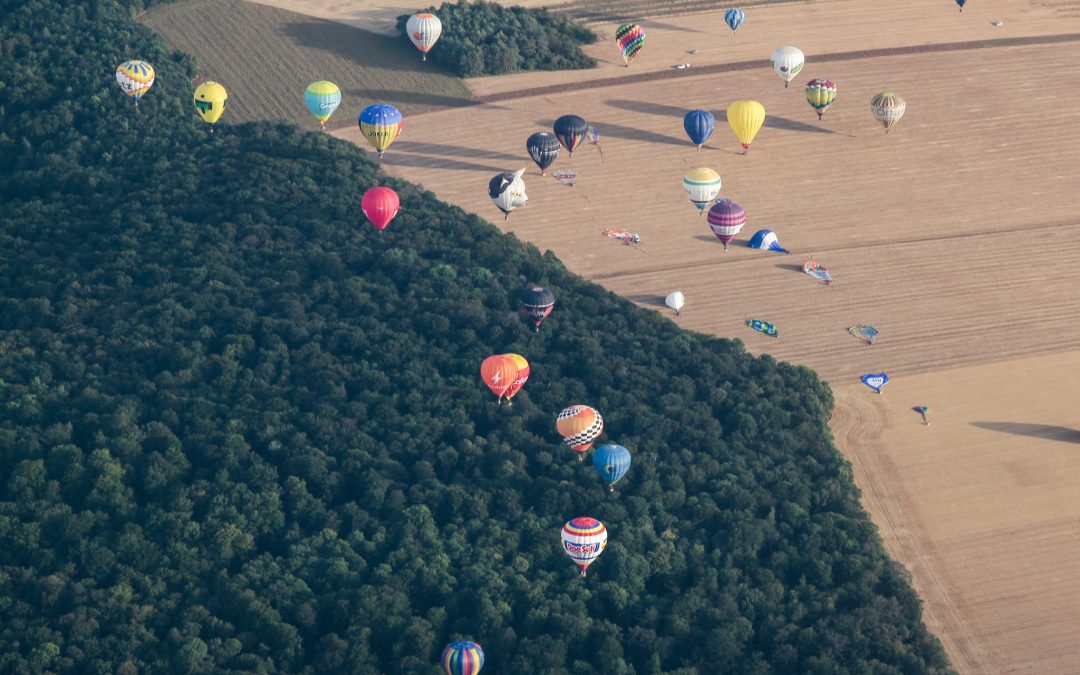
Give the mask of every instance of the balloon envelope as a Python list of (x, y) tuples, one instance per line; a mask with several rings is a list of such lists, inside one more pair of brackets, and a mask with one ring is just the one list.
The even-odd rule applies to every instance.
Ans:
[(882, 389), (890, 380), (889, 376), (884, 373), (869, 373), (861, 376), (861, 381), (876, 392), (880, 394)]
[(546, 169), (552, 164), (559, 155), (561, 147), (559, 139), (553, 134), (548, 132), (538, 132), (529, 136), (526, 143), (526, 148), (530, 156), (541, 170), (542, 174), (546, 173)]
[(383, 156), (384, 151), (389, 147), (400, 134), (403, 128), (403, 116), (396, 107), (386, 104), (372, 104), (362, 110), (358, 118), (358, 124), (362, 133), (377, 151), (379, 159)]
[(751, 238), (748, 243), (749, 247), (757, 249), (774, 251), (788, 253), (788, 250), (780, 246), (777, 235), (772, 231), (767, 229), (763, 229), (756, 232)]
[(441, 662), (445, 675), (478, 675), (484, 664), (485, 657), (481, 646), (474, 642), (466, 640), (459, 640), (449, 644), (444, 648), (441, 658)]
[(687, 173), (683, 180), (684, 191), (701, 213), (715, 200), (721, 188), (721, 178), (715, 170), (705, 167), (694, 169)]
[(538, 286), (529, 286), (523, 292), (519, 301), (519, 307), (523, 316), (534, 323), (534, 330), (538, 330), (544, 319), (552, 312), (555, 299), (552, 292)]
[(848, 332), (854, 336), (866, 340), (868, 344), (873, 344), (879, 332), (874, 326), (858, 324), (848, 328)]
[(707, 140), (713, 132), (715, 127), (715, 117), (711, 112), (704, 110), (692, 110), (684, 115), (684, 129), (693, 144), (697, 145), (699, 149)]
[(515, 172), (504, 172), (496, 175), (489, 182), (488, 190), (489, 196), (495, 204), (504, 214), (504, 218), (508, 218), (510, 211), (526, 204), (528, 199), (526, 194), (523, 176), (525, 167)]
[(790, 46), (785, 46), (779, 48), (772, 53), (772, 62), (774, 70), (785, 81), (785, 86), (801, 72), (805, 62), (805, 57), (802, 51), (797, 48)]
[(508, 355), (493, 355), (484, 360), (481, 365), (481, 376), (485, 383), (500, 400), (513, 385), (518, 373), (518, 366)]
[(573, 405), (566, 408), (559, 413), (556, 420), (557, 431), (564, 437), (564, 442), (576, 452), (582, 453), (588, 450), (602, 433), (603, 429), (603, 420), (599, 412), (590, 406), (582, 405)]
[(745, 20), (745, 11), (740, 9), (733, 8), (725, 11), (724, 16), (725, 22), (733, 32), (739, 28)]
[(572, 156), (572, 153), (580, 144), (585, 138), (588, 132), (588, 124), (584, 119), (576, 115), (564, 115), (555, 120), (553, 128), (556, 137), (568, 151)]
[(395, 191), (390, 188), (381, 186), (370, 189), (363, 194), (361, 205), (365, 215), (377, 230), (381, 231), (385, 229), (398, 213), (400, 206), (399, 197)]
[(605, 444), (596, 448), (593, 457), (594, 467), (601, 477), (612, 486), (620, 480), (627, 472), (631, 464), (631, 456), (629, 451), (621, 445)]
[(595, 518), (587, 517), (579, 517), (571, 520), (564, 526), (561, 535), (563, 550), (580, 568), (582, 576), (585, 576), (587, 567), (593, 563), (601, 554), (606, 547), (607, 539), (607, 532), (604, 524)]
[(423, 55), (422, 59), (426, 61), (426, 55), (438, 40), (441, 35), (442, 29), (441, 21), (433, 14), (425, 12), (415, 14), (409, 18), (406, 24), (406, 31), (410, 40)]
[(739, 140), (744, 149), (748, 149), (765, 120), (765, 108), (760, 102), (751, 100), (740, 100), (732, 103), (727, 110), (727, 117), (729, 125)]
[(903, 98), (891, 92), (882, 92), (877, 94), (872, 98), (871, 105), (871, 111), (875, 118), (882, 123), (887, 133), (889, 129), (899, 121), (906, 111), (906, 103)]
[(126, 95), (132, 98), (137, 102), (149, 89), (153, 85), (155, 78), (155, 71), (149, 63), (139, 60), (129, 60), (118, 66), (115, 75), (118, 83)]
[(530, 366), (528, 362), (525, 358), (517, 354), (510, 353), (503, 355), (510, 358), (515, 364), (518, 370), (511, 386), (506, 392), (505, 397), (509, 400), (513, 398), (523, 387), (527, 381), (530, 373)]
[(726, 252), (729, 244), (741, 230), (745, 223), (746, 214), (744, 209), (729, 199), (723, 199), (716, 202), (710, 209), (708, 216), (709, 227), (723, 244)]
[(204, 121), (212, 125), (216, 123), (223, 113), (228, 96), (226, 90), (221, 84), (212, 81), (208, 81), (199, 85), (194, 91), (194, 104), (198, 112)]
[(832, 104), (835, 100), (837, 95), (837, 89), (835, 83), (826, 79), (813, 79), (808, 82), (804, 90), (805, 95), (808, 102), (818, 114), (820, 120), (822, 115)]
[(680, 291), (674, 291), (666, 296), (665, 301), (666, 306), (674, 310), (675, 310), (678, 315), (685, 303), (685, 299), (683, 293)]
[(643, 46), (645, 41), (645, 33), (641, 26), (633, 23), (626, 23), (621, 25), (616, 29), (615, 36), (617, 46), (627, 66), (634, 59)]
[(314, 82), (307, 87), (304, 94), (305, 102), (309, 110), (318, 120), (323, 125), (339, 106), (342, 98), (340, 89), (336, 84), (324, 80)]

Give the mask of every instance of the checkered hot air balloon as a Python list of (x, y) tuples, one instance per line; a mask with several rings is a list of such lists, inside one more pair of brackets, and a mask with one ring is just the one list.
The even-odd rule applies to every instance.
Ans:
[(588, 405), (573, 405), (566, 408), (559, 413), (556, 420), (557, 431), (563, 436), (565, 443), (577, 454), (580, 462), (584, 452), (591, 448), (594, 442), (603, 432), (603, 419), (598, 411)]
[(561, 533), (563, 550), (580, 568), (582, 576), (586, 576), (588, 566), (600, 556), (607, 544), (607, 533), (605, 525), (595, 518), (587, 517), (578, 517), (567, 522)]

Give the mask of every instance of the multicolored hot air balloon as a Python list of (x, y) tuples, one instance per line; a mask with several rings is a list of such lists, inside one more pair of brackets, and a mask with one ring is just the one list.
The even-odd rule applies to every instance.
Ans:
[(518, 367), (515, 361), (506, 355), (493, 355), (484, 360), (481, 365), (481, 377), (485, 383), (497, 397), (500, 403), (508, 390), (512, 387), (518, 373)]
[(529, 286), (523, 292), (519, 301), (519, 308), (522, 315), (534, 324), (534, 332), (538, 330), (544, 319), (552, 312), (555, 299), (552, 292), (539, 286)]
[(715, 116), (709, 111), (697, 109), (687, 112), (684, 117), (684, 129), (690, 139), (697, 147), (698, 151), (707, 140), (713, 132), (715, 128)]
[(882, 389), (890, 380), (889, 376), (884, 373), (869, 373), (861, 376), (860, 380), (867, 386), (875, 391), (876, 393), (881, 394)]
[(879, 332), (874, 326), (858, 324), (848, 328), (848, 332), (855, 337), (866, 340), (867, 344), (872, 345)]
[(875, 118), (883, 124), (886, 132), (899, 121), (906, 111), (906, 103), (904, 99), (897, 95), (891, 92), (882, 92), (877, 94), (872, 98), (871, 105), (871, 111)]
[(149, 63), (139, 60), (128, 60), (117, 67), (115, 74), (118, 83), (126, 95), (134, 100), (136, 107), (139, 100), (150, 88), (153, 84), (155, 79), (155, 71)]
[(556, 119), (553, 126), (554, 133), (556, 137), (572, 156), (573, 151), (577, 148), (586, 137), (588, 133), (589, 127), (586, 121), (582, 118), (576, 115), (564, 115)]
[(362, 110), (358, 118), (358, 124), (363, 136), (374, 146), (380, 159), (385, 151), (401, 133), (403, 128), (403, 116), (397, 108), (388, 104), (372, 104)]
[(831, 285), (832, 279), (831, 274), (824, 265), (814, 260), (811, 260), (804, 263), (802, 270), (810, 276), (821, 281), (826, 285)]
[(790, 253), (787, 249), (780, 246), (778, 236), (772, 231), (767, 229), (763, 229), (756, 232), (751, 238), (748, 243), (749, 247), (757, 249), (775, 251), (785, 253)]
[(304, 93), (305, 102), (309, 110), (316, 118), (324, 130), (325, 123), (339, 106), (342, 98), (340, 89), (336, 84), (323, 80), (314, 82), (307, 87)]
[(223, 114), (228, 96), (226, 90), (221, 84), (211, 81), (206, 81), (196, 88), (194, 94), (194, 104), (198, 112), (204, 121), (211, 125), (211, 133), (214, 129), (214, 125)]
[(444, 649), (440, 661), (442, 665), (445, 675), (478, 675), (484, 664), (485, 658), (484, 653), (480, 645), (474, 642), (466, 640), (460, 640), (448, 644)]
[(820, 121), (822, 114), (832, 105), (836, 98), (837, 94), (837, 89), (835, 83), (826, 79), (812, 79), (807, 84), (804, 91), (807, 100), (817, 113)]
[(745, 154), (765, 120), (765, 108), (760, 102), (752, 100), (741, 100), (731, 103), (726, 112), (729, 125), (741, 143)]
[(415, 14), (409, 18), (406, 24), (406, 31), (410, 40), (422, 54), (422, 60), (426, 61), (427, 52), (431, 49), (441, 36), (442, 28), (441, 21), (433, 14), (425, 12)]
[(605, 444), (596, 448), (593, 457), (593, 466), (604, 481), (608, 482), (610, 491), (614, 491), (614, 486), (627, 472), (631, 464), (631, 456), (629, 451), (621, 445)]
[(378, 231), (383, 231), (396, 216), (400, 207), (399, 197), (395, 191), (388, 187), (380, 186), (367, 190), (362, 197), (361, 206), (365, 215)]
[(504, 172), (496, 175), (489, 181), (488, 194), (498, 208), (504, 213), (504, 220), (508, 219), (510, 211), (526, 204), (528, 199), (525, 190), (523, 175), (526, 168), (522, 168), (514, 172)]
[(563, 527), (561, 535), (563, 550), (580, 568), (582, 576), (586, 576), (588, 566), (600, 556), (607, 544), (607, 532), (604, 524), (595, 518), (587, 517), (579, 517), (571, 520)]
[(557, 431), (564, 437), (564, 441), (577, 455), (580, 462), (582, 459), (582, 454), (592, 447), (593, 443), (603, 432), (603, 419), (598, 411), (588, 405), (573, 405), (566, 408), (559, 413), (556, 420)]
[(504, 355), (513, 360), (518, 369), (517, 375), (515, 377), (510, 388), (505, 392), (505, 398), (509, 401), (525, 386), (530, 374), (530, 366), (528, 362), (525, 358), (517, 354), (509, 353)]
[(797, 48), (790, 46), (784, 46), (775, 50), (772, 55), (771, 59), (774, 71), (784, 80), (786, 89), (789, 83), (801, 72), (805, 62), (805, 57), (802, 51)]
[(715, 170), (705, 167), (693, 169), (684, 176), (683, 182), (684, 192), (698, 209), (700, 215), (715, 200), (721, 188), (721, 178)]
[(681, 314), (681, 310), (685, 303), (685, 299), (684, 294), (680, 291), (674, 291), (666, 296), (665, 301), (666, 306), (675, 310), (677, 315)]
[(529, 136), (526, 143), (526, 148), (530, 156), (540, 169), (542, 175), (546, 175), (546, 170), (555, 160), (559, 155), (561, 146), (559, 140), (554, 134), (547, 132), (538, 132)]
[(724, 21), (732, 31), (734, 36), (735, 31), (742, 25), (745, 20), (745, 12), (741, 9), (731, 8), (733, 9), (727, 9), (724, 14)]
[(725, 252), (728, 250), (728, 245), (743, 228), (746, 218), (746, 214), (744, 209), (729, 199), (723, 199), (716, 202), (709, 210), (708, 217), (710, 228), (717, 237), (723, 243)]
[(641, 26), (633, 23), (625, 23), (617, 27), (615, 34), (615, 40), (618, 48), (625, 62), (627, 67), (644, 45), (645, 39), (645, 33)]
[(754, 330), (771, 337), (778, 338), (779, 334), (778, 328), (773, 324), (769, 322), (756, 319), (747, 319), (745, 322), (746, 325)]

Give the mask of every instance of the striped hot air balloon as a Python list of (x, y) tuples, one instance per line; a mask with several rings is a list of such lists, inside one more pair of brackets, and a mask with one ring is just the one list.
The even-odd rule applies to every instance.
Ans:
[(556, 119), (553, 125), (553, 130), (556, 137), (560, 142), (568, 151), (571, 156), (573, 152), (587, 136), (589, 127), (586, 120), (576, 115), (569, 114), (561, 116)]
[(692, 169), (686, 174), (683, 180), (684, 191), (701, 214), (715, 200), (721, 188), (721, 178), (715, 170), (705, 167)]
[(425, 12), (415, 14), (409, 18), (406, 24), (406, 31), (410, 40), (422, 54), (422, 60), (426, 61), (427, 54), (441, 36), (442, 28), (441, 21), (433, 14)]
[(512, 382), (511, 387), (506, 391), (505, 398), (509, 401), (523, 388), (529, 377), (530, 373), (530, 366), (528, 362), (525, 358), (517, 354), (509, 353), (504, 355), (513, 360), (518, 369), (518, 371)]
[(728, 250), (728, 245), (743, 228), (746, 218), (746, 214), (744, 209), (729, 199), (723, 199), (716, 202), (709, 210), (708, 217), (710, 228), (717, 237), (723, 243), (725, 252)]
[(804, 90), (807, 101), (814, 108), (820, 121), (824, 112), (832, 105), (836, 98), (837, 94), (837, 89), (835, 83), (830, 80), (824, 79), (813, 79), (808, 82)]
[(605, 525), (595, 518), (587, 517), (578, 517), (567, 522), (561, 533), (563, 550), (580, 568), (582, 576), (586, 576), (587, 568), (601, 555), (607, 544), (607, 533)]
[(149, 63), (139, 60), (128, 60), (117, 67), (115, 75), (118, 83), (126, 95), (133, 99), (137, 107), (139, 99), (150, 89), (155, 79), (155, 71)]
[(441, 659), (441, 664), (446, 675), (478, 675), (484, 664), (485, 656), (480, 644), (467, 640), (460, 640), (451, 643), (444, 648)]
[(745, 20), (745, 11), (741, 9), (733, 8), (726, 10), (724, 14), (724, 21), (732, 31), (734, 36), (735, 31), (742, 25)]
[(643, 46), (645, 41), (645, 33), (640, 25), (632, 23), (624, 23), (617, 28), (615, 34), (616, 43), (625, 62), (627, 67), (636, 56)]
[(385, 151), (400, 134), (403, 128), (403, 116), (396, 107), (386, 104), (372, 104), (362, 110), (358, 118), (358, 124), (363, 136), (374, 146), (380, 159)]
[(892, 92), (887, 91), (879, 93), (872, 98), (871, 105), (871, 110), (874, 117), (883, 124), (886, 132), (899, 121), (906, 111), (906, 103), (904, 99)]
[(566, 408), (559, 413), (556, 420), (557, 431), (564, 437), (564, 441), (574, 452), (578, 453), (578, 458), (581, 462), (584, 453), (590, 448), (603, 431), (603, 419), (598, 411), (588, 405), (573, 405)]

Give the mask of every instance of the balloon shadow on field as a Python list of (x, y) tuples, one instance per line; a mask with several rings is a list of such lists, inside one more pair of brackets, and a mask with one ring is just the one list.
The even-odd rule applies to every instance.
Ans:
[[(813, 133), (836, 134), (833, 130), (814, 125), (801, 122), (782, 117), (774, 116), (767, 113), (763, 126), (767, 128), (775, 128), (800, 132)], [(727, 122), (726, 110), (714, 113), (718, 125), (721, 121)]]
[(690, 109), (658, 103), (653, 103), (642, 101), (615, 99), (611, 99), (604, 102), (607, 106), (618, 109), (647, 114), (675, 117), (681, 120)]
[(661, 296), (650, 294), (627, 295), (625, 297), (630, 300), (642, 304), (660, 307), (667, 307), (665, 302), (666, 296)]
[(480, 171), (489, 172), (493, 174), (508, 171), (505, 167), (497, 167), (489, 165), (479, 164), (429, 155), (414, 155), (397, 152), (392, 148), (387, 150), (381, 163), (391, 166), (405, 166), (432, 169), (449, 169), (469, 171)]
[(354, 88), (343, 89), (343, 93), (351, 100), (362, 99), (367, 99), (371, 102), (386, 102), (397, 105), (423, 107), (444, 107), (448, 108), (471, 107), (480, 107), (500, 109), (505, 109), (504, 107), (482, 102), (475, 99), (413, 91), (382, 89)]
[(285, 24), (280, 27), (280, 33), (298, 45), (312, 51), (324, 52), (331, 56), (349, 61), (361, 66), (389, 70), (431, 72), (426, 63), (422, 62), (414, 48), (400, 37), (379, 34), (337, 22), (313, 18)]
[(804, 272), (802, 264), (781, 263), (774, 266), (778, 269), (802, 273)]
[(1060, 426), (1052, 425), (1012, 422), (974, 421), (969, 425), (982, 429), (1024, 436), (1064, 442), (1076, 444), (1080, 444), (1080, 430)]
[(532, 160), (524, 152), (520, 155), (514, 155), (476, 148), (470, 148), (461, 146), (401, 140), (397, 140), (393, 145), (393, 149), (419, 154), (442, 155), (455, 158), (460, 157), (511, 161), (516, 162), (529, 162)]
[[(589, 124), (598, 130), (601, 145), (606, 137), (682, 146), (686, 146), (688, 141), (641, 129), (599, 121), (587, 120)], [(540, 120), (535, 123), (545, 125), (550, 129), (553, 124), (553, 120)]]

